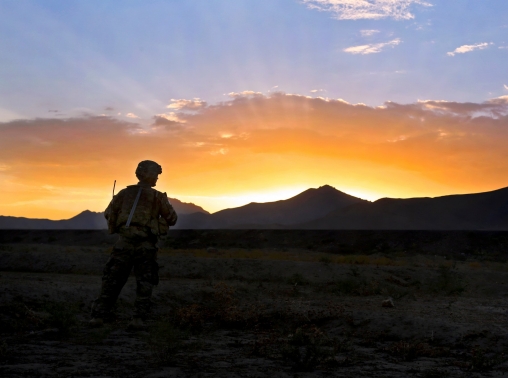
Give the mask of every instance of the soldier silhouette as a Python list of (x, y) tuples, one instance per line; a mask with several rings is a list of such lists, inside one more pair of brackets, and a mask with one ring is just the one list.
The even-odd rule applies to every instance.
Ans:
[(138, 184), (128, 186), (113, 197), (104, 214), (108, 222), (108, 229), (111, 234), (119, 234), (119, 239), (115, 244), (111, 255), (104, 268), (100, 296), (93, 302), (90, 322), (90, 326), (101, 326), (104, 322), (113, 321), (115, 317), (113, 308), (120, 293), (127, 280), (133, 268), (137, 283), (134, 316), (128, 327), (135, 330), (145, 328), (145, 320), (150, 311), (152, 290), (159, 282), (157, 258), (157, 244), (159, 236), (167, 234), (169, 227), (175, 224), (177, 220), (177, 215), (169, 201), (166, 194), (153, 189), (162, 171), (161, 166), (153, 161), (145, 160), (138, 164), (135, 174), (139, 180)]

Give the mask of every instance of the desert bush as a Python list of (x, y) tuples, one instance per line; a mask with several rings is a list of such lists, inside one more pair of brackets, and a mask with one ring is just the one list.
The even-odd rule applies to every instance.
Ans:
[(507, 361), (508, 357), (503, 353), (493, 353), (486, 350), (478, 346), (472, 348), (469, 356), (469, 360), (465, 363), (468, 370), (476, 372), (486, 372), (492, 370), (495, 366)]
[(289, 336), (281, 348), (281, 355), (282, 359), (291, 365), (293, 370), (298, 371), (313, 371), (317, 365), (334, 357), (333, 341), (328, 339), (324, 333), (318, 327), (307, 327), (297, 328), (294, 333)]
[(460, 275), (453, 266), (448, 266), (442, 265), (438, 268), (437, 277), (434, 281), (429, 284), (429, 288), (431, 292), (438, 293), (444, 293), (448, 295), (459, 295), (463, 293), (466, 289), (467, 285), (464, 281)]
[(348, 278), (336, 280), (332, 285), (331, 291), (336, 294), (341, 295), (346, 295), (365, 296), (376, 295), (381, 294), (381, 289), (378, 282), (373, 280), (369, 281), (364, 277), (351, 277), (353, 278)]
[(210, 312), (204, 307), (198, 304), (190, 304), (179, 308), (175, 311), (174, 318), (175, 321), (178, 326), (183, 327), (189, 329), (194, 332), (202, 330), (205, 324), (210, 318)]
[(148, 341), (152, 354), (156, 361), (164, 365), (172, 365), (175, 361), (176, 354), (185, 348), (184, 340), (188, 339), (189, 335), (188, 332), (177, 327), (172, 324), (169, 319), (165, 319), (163, 318), (155, 323), (154, 325), (149, 328), (149, 336)]
[(392, 344), (384, 349), (392, 355), (404, 361), (412, 361), (420, 357), (428, 357), (433, 358), (440, 357), (444, 357), (449, 355), (449, 350), (444, 348), (431, 347), (428, 343), (423, 342), (416, 340), (402, 340)]
[(225, 283), (221, 282), (213, 285), (213, 292), (201, 303), (196, 303), (183, 306), (176, 310), (174, 316), (174, 320), (177, 325), (195, 332), (201, 332), (207, 324), (214, 324), (218, 326), (229, 328), (244, 328), (252, 325), (258, 322), (265, 307), (255, 304), (251, 304), (248, 306), (240, 306), (235, 295), (235, 290), (230, 286)]
[(286, 281), (288, 284), (295, 285), (306, 285), (310, 283), (308, 279), (305, 278), (302, 274), (298, 273), (294, 273), (294, 274), (288, 277)]
[(422, 371), (420, 375), (421, 378), (446, 378), (450, 376), (450, 372), (446, 370), (436, 368), (433, 368)]
[(7, 356), (8, 352), (8, 346), (5, 340), (2, 340), (1, 344), (0, 342), (0, 361), (4, 359)]
[(305, 324), (292, 329), (294, 330), (286, 337), (287, 333), (278, 333), (273, 330), (258, 335), (253, 347), (252, 353), (259, 356), (272, 359), (281, 360), (295, 371), (312, 371), (318, 366), (323, 364), (327, 365), (336, 366), (352, 359), (347, 357), (344, 361), (340, 362), (336, 359), (337, 353), (348, 353), (353, 351), (352, 343), (348, 339), (341, 340), (334, 338), (329, 338), (326, 333), (316, 326), (312, 324)]
[(77, 322), (76, 316), (78, 312), (78, 308), (75, 304), (71, 304), (62, 302), (47, 302), (42, 307), (45, 312), (49, 313), (49, 317), (47, 321), (48, 325), (53, 327), (58, 328), (60, 335), (65, 336), (69, 336), (73, 327), (76, 326)]
[(332, 262), (331, 258), (327, 256), (324, 256), (319, 259), (319, 261), (325, 265), (326, 266), (327, 266)]

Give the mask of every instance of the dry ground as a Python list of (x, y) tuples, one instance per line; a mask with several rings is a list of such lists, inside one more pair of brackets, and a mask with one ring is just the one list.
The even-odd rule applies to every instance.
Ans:
[[(90, 305), (100, 288), (100, 273), (109, 253), (106, 247), (81, 247), (20, 243), (0, 245), (0, 373), (2, 377), (75, 377), (79, 376), (124, 377), (423, 377), (503, 376), (508, 373), (508, 264), (501, 262), (469, 260), (457, 262), (436, 256), (394, 254), (345, 256), (305, 251), (227, 249), (221, 250), (162, 250), (159, 257), (161, 282), (155, 291), (153, 316), (146, 331), (134, 333), (125, 331), (132, 312), (135, 282), (132, 276), (120, 296), (117, 321), (95, 330), (87, 327)], [(382, 307), (382, 301), (393, 298), (394, 307)]]

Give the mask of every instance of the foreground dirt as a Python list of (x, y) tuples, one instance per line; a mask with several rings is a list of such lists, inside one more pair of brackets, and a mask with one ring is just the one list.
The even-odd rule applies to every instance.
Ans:
[[(194, 250), (186, 252), (167, 250), (160, 255), (161, 281), (155, 292), (153, 314), (146, 331), (129, 333), (126, 329), (132, 313), (135, 283), (132, 276), (120, 296), (116, 321), (96, 330), (88, 327), (90, 305), (100, 289), (100, 274), (108, 255), (106, 247), (78, 247), (17, 244), (0, 244), (0, 374), (4, 377), (70, 377), (74, 376), (129, 377), (356, 377), (425, 377), (502, 376), (508, 374), (508, 267), (506, 263), (468, 260), (456, 263), (440, 257), (398, 255), (358, 256), (344, 260), (332, 255), (314, 255), (301, 251)], [(382, 307), (389, 298), (394, 307)]]

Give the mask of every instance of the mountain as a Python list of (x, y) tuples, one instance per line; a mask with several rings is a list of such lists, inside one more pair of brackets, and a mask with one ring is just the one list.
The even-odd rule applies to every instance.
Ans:
[(354, 204), (367, 203), (368, 201), (354, 197), (337, 190), (329, 185), (325, 185), (316, 189), (311, 188), (289, 199), (263, 203), (252, 203), (236, 208), (222, 210), (209, 215), (197, 214), (191, 214), (179, 220), (175, 228), (206, 228), (211, 229), (226, 228), (290, 228), (294, 225), (314, 220), (323, 217), (331, 211), (343, 208)]
[(428, 230), (508, 230), (508, 187), (493, 191), (475, 194), (453, 195), (431, 198), (421, 198), (399, 199), (383, 198), (371, 203), (360, 203), (333, 211), (321, 218), (316, 220), (299, 224), (296, 228), (311, 229), (367, 229)]
[[(398, 199), (386, 198), (371, 202), (348, 195), (330, 186), (326, 185), (315, 189), (309, 189), (290, 199), (266, 203), (255, 203), (210, 214), (198, 206), (181, 202), (175, 199), (170, 200), (180, 217), (173, 229), (232, 229), (236, 228), (267, 229), (340, 229), (397, 230), (508, 230), (508, 188), (482, 193), (425, 198)], [(106, 223), (102, 213), (85, 211), (70, 219), (57, 221), (0, 216), (0, 229), (106, 229)]]
[(200, 213), (209, 214), (209, 212), (208, 212), (201, 207), (192, 203), (189, 203), (183, 202), (175, 198), (169, 198), (169, 200), (173, 207), (177, 213), (178, 214), (185, 214)]
[[(46, 219), (33, 219), (20, 217), (0, 216), (0, 229), (107, 229), (107, 225), (103, 212), (94, 212), (86, 210), (68, 220), (59, 220), (55, 221)], [(196, 213), (209, 214), (207, 211), (196, 205), (191, 203), (186, 203), (174, 198), (169, 198), (170, 203), (172, 204), (176, 212), (181, 216), (185, 217), (186, 214)]]
[(102, 229), (107, 228), (106, 222), (103, 213), (99, 213), (86, 210), (72, 218), (65, 220), (59, 220), (55, 221), (46, 219), (34, 219), (19, 217), (0, 216), (0, 229)]

